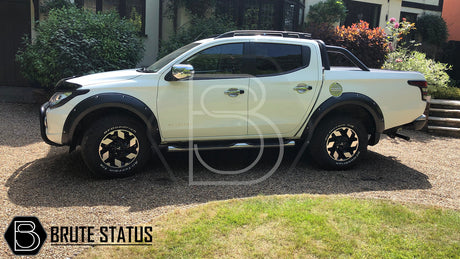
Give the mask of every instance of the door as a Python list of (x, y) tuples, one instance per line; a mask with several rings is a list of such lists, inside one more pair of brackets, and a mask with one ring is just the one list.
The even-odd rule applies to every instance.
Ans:
[(194, 66), (195, 74), (192, 79), (180, 81), (168, 81), (163, 78), (159, 81), (157, 106), (160, 126), (162, 136), (168, 141), (188, 140), (190, 136), (194, 139), (230, 139), (247, 135), (247, 119), (249, 76), (245, 72), (247, 66), (244, 57), (246, 43), (232, 43), (214, 46), (195, 54), (180, 63)]
[(313, 99), (317, 92), (320, 82), (321, 70), (317, 60), (311, 58), (311, 48), (307, 45), (301, 45), (274, 43), (261, 43), (253, 42), (250, 47), (253, 63), (253, 70), (251, 71), (254, 76), (250, 80), (250, 85), (249, 89), (250, 93), (248, 105), (249, 112), (248, 116), (249, 120), (248, 130), (248, 134), (256, 136), (262, 135), (266, 136), (280, 134), (284, 137), (293, 136), (300, 127), (311, 108)]
[(15, 60), (15, 56), (23, 40), (23, 38), (26, 34), (30, 36), (31, 30), (31, 0), (0, 0), (0, 79), (0, 85), (13, 86), (25, 86), (29, 84), (23, 77), (20, 72), (20, 68)]

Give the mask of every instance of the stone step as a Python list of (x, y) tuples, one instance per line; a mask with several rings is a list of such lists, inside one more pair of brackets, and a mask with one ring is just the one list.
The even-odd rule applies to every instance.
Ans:
[(460, 108), (459, 110), (451, 109), (429, 108), (429, 116), (437, 117), (454, 118), (460, 118)]
[(428, 118), (428, 125), (431, 126), (442, 126), (447, 127), (460, 128), (460, 119), (458, 118), (452, 118), (434, 117), (432, 116)]
[(432, 99), (430, 102), (430, 111), (432, 107), (433, 108), (448, 109), (460, 110), (460, 101), (452, 100), (446, 100)]
[(428, 126), (428, 129), (431, 130), (440, 130), (449, 131), (456, 132), (460, 132), (460, 128), (450, 127), (433, 126)]
[(460, 137), (460, 128), (451, 127), (433, 126), (428, 126), (428, 132), (436, 133), (437, 134), (447, 136)]

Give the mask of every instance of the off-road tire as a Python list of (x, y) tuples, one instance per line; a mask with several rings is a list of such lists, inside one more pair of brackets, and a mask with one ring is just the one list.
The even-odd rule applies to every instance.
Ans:
[(309, 145), (309, 154), (320, 167), (329, 170), (344, 170), (353, 167), (367, 150), (368, 140), (368, 133), (362, 122), (356, 119), (347, 117), (336, 116), (334, 117), (327, 118), (320, 123), (316, 129)]
[(84, 134), (81, 144), (81, 153), (84, 161), (95, 177), (100, 178), (117, 178), (130, 176), (143, 167), (148, 160), (151, 154), (150, 143), (146, 136), (146, 129), (144, 124), (133, 118), (117, 115), (110, 115), (103, 118), (95, 120)]

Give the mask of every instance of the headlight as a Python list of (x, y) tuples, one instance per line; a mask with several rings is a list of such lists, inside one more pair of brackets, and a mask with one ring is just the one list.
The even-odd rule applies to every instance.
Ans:
[(50, 107), (51, 108), (57, 105), (63, 100), (72, 95), (72, 92), (57, 92), (51, 97), (49, 101)]

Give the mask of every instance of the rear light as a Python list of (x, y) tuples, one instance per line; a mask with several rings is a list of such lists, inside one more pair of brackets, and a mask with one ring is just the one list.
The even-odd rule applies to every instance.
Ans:
[(427, 86), (427, 81), (423, 80), (409, 80), (408, 83), (410, 85), (419, 87), (421, 91), (422, 96), (422, 100), (427, 100), (428, 90)]

